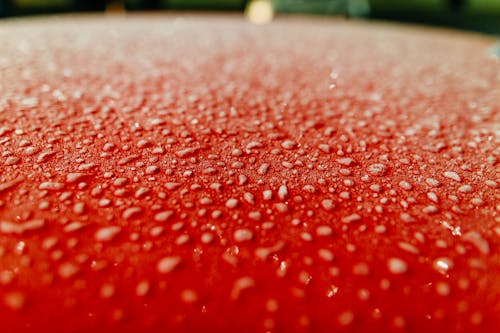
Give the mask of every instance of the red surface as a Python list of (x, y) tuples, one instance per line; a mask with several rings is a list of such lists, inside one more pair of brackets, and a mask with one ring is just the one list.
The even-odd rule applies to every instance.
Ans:
[(499, 125), (500, 97), (500, 63), (488, 53), (494, 41), (482, 36), (387, 25), (333, 22), (306, 19), (278, 21), (268, 26), (257, 26), (229, 17), (188, 17), (180, 19), (159, 16), (121, 19), (73, 18), (1, 22), (0, 29), (0, 332), (497, 332), (500, 309)]

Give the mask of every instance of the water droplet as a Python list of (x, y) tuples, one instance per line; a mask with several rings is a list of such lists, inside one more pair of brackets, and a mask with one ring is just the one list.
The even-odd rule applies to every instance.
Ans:
[(9, 291), (11, 292), (6, 292), (3, 297), (3, 302), (6, 307), (14, 311), (18, 311), (22, 309), (23, 309), (26, 299), (25, 295), (23, 293), (16, 291)]
[(464, 234), (463, 233), (462, 239), (467, 242), (471, 243), (473, 245), (483, 254), (488, 255), (490, 252), (490, 247), (488, 241), (481, 236), (478, 232), (474, 231), (470, 231)]
[(325, 261), (329, 262), (333, 260), (334, 259), (334, 255), (330, 250), (326, 249), (319, 249), (318, 252), (318, 257), (324, 260)]
[(461, 178), (456, 172), (452, 171), (446, 171), (442, 174), (447, 178), (458, 182), (461, 182)]
[(233, 209), (237, 207), (239, 202), (237, 199), (232, 198), (227, 200), (225, 206), (230, 209)]
[(351, 324), (354, 320), (354, 313), (351, 311), (344, 311), (339, 314), (337, 318), (339, 325), (343, 326), (347, 326)]
[(97, 165), (93, 163), (83, 163), (85, 164), (81, 164), (78, 168), (79, 171), (87, 171), (92, 169), (96, 167)]
[(407, 223), (411, 223), (415, 222), (415, 218), (408, 213), (404, 213), (404, 212), (400, 214), (400, 216), (401, 220)]
[(152, 175), (156, 174), (160, 172), (160, 168), (156, 166), (153, 165), (146, 167), (146, 171), (145, 171), (147, 175)]
[(438, 295), (443, 296), (447, 296), (450, 294), (451, 290), (451, 289), (448, 283), (440, 281), (436, 283), (436, 291)]
[(106, 299), (112, 298), (115, 292), (115, 287), (113, 284), (109, 283), (106, 283), (101, 286), (100, 293), (99, 293), (101, 298)]
[(18, 177), (13, 180), (2, 183), (0, 183), (0, 193), (1, 193), (10, 189), (14, 187), (24, 181), (24, 177)]
[(398, 242), (398, 247), (405, 251), (406, 251), (413, 254), (419, 254), (419, 249), (415, 246), (409, 243), (405, 242)]
[(121, 227), (117, 226), (108, 226), (110, 227), (105, 227), (98, 229), (94, 235), (94, 239), (99, 242), (102, 242), (109, 241), (113, 240), (116, 235), (121, 232)]
[(267, 174), (268, 170), (269, 172), (269, 166), (270, 168), (269, 164), (265, 163), (264, 163), (260, 165), (257, 171), (257, 172), (259, 175), (263, 175)]
[(146, 296), (148, 293), (150, 289), (150, 284), (147, 280), (143, 280), (139, 282), (136, 287), (136, 295), (142, 297)]
[(234, 282), (233, 287), (231, 291), (230, 296), (233, 300), (237, 300), (240, 296), (243, 291), (253, 287), (255, 286), (255, 282), (253, 278), (249, 277), (243, 277), (238, 279)]
[(319, 144), (318, 146), (319, 150), (326, 154), (329, 154), (331, 151), (331, 149), (329, 145), (327, 144)]
[(234, 240), (237, 242), (242, 242), (249, 241), (253, 238), (253, 234), (251, 230), (247, 229), (239, 229), (234, 232)]
[(65, 185), (63, 183), (55, 182), (44, 182), (39, 185), (39, 189), (42, 190), (55, 191), (59, 191), (63, 189)]
[(383, 164), (379, 163), (374, 163), (376, 164), (372, 164), (367, 167), (367, 172), (374, 176), (381, 176), (385, 175), (387, 171), (387, 167)]
[(444, 257), (440, 257), (434, 260), (432, 265), (434, 269), (438, 272), (442, 274), (447, 274), (449, 270), (453, 268), (453, 262), (451, 259)]
[(85, 203), (81, 202), (77, 202), (79, 203), (75, 203), (73, 207), (73, 212), (78, 215), (81, 215), (85, 213)]
[(238, 157), (243, 155), (243, 152), (239, 149), (233, 149), (231, 152), (231, 156)]
[(361, 276), (365, 276), (369, 274), (370, 273), (370, 269), (367, 263), (362, 262), (354, 265), (352, 269), (353, 274)]
[(473, 189), (471, 185), (465, 184), (467, 185), (464, 185), (460, 186), (458, 190), (463, 193), (469, 193), (473, 192)]
[(4, 271), (0, 271), (0, 285), (1, 285), (5, 286), (11, 284), (15, 277), (15, 275), (12, 271), (8, 270), (2, 270)]
[(335, 160), (340, 164), (345, 166), (349, 166), (353, 165), (355, 161), (351, 158), (345, 157), (347, 158), (340, 158)]
[(316, 229), (316, 234), (319, 236), (328, 236), (332, 234), (333, 232), (333, 231), (331, 227), (326, 225), (321, 225), (323, 226), (318, 226)]
[(66, 232), (74, 232), (79, 230), (87, 226), (87, 225), (81, 222), (77, 221), (73, 222), (71, 222), (65, 225), (64, 230)]
[(156, 267), (157, 267), (158, 272), (165, 274), (172, 272), (181, 262), (181, 257), (177, 256), (168, 256), (170, 257), (165, 257), (159, 260)]
[(341, 221), (344, 223), (348, 223), (355, 222), (361, 220), (361, 216), (359, 214), (355, 213), (341, 218)]
[(267, 201), (271, 200), (273, 196), (273, 194), (271, 190), (267, 190), (263, 191), (263, 199)]
[(437, 197), (436, 193), (432, 192), (428, 192), (427, 195), (428, 198), (432, 201), (436, 203), (440, 202), (439, 201), (438, 196)]
[(248, 203), (252, 205), (255, 205), (254, 195), (252, 193), (246, 192), (245, 192), (243, 196), (244, 200)]
[(10, 156), (5, 160), (4, 165), (9, 166), (15, 165), (15, 164), (19, 163), (21, 159), (18, 157), (14, 156)]
[(42, 163), (47, 162), (54, 154), (55, 156), (55, 152), (51, 151), (45, 151), (41, 153), (40, 153), (37, 158), (36, 161), (38, 163)]
[(139, 199), (144, 197), (150, 193), (151, 191), (150, 189), (145, 187), (138, 188), (134, 195), (135, 198)]
[(42, 228), (45, 224), (45, 220), (41, 219), (34, 219), (29, 221), (21, 223), (15, 223), (7, 221), (0, 221), (0, 232), (6, 234), (16, 234), (20, 235), (26, 232), (36, 230)]
[(400, 181), (399, 184), (399, 186), (405, 190), (409, 191), (410, 190), (414, 187), (408, 182), (406, 181)]
[(178, 189), (181, 185), (180, 183), (172, 182), (167, 182), (165, 185), (165, 186), (167, 190), (172, 190), (170, 191)]
[(192, 147), (188, 148), (182, 149), (175, 153), (178, 157), (183, 158), (185, 158), (191, 156), (197, 152), (200, 148), (196, 147)]
[(175, 211), (169, 210), (165, 211), (163, 211), (155, 214), (154, 216), (154, 220), (158, 222), (165, 222), (171, 218), (173, 216), (174, 212)]
[(79, 272), (79, 267), (76, 265), (72, 263), (68, 262), (61, 264), (58, 269), (58, 273), (61, 278), (66, 279), (70, 278)]
[(333, 210), (335, 207), (335, 205), (331, 199), (325, 199), (321, 201), (321, 206), (324, 210), (329, 211)]
[(279, 188), (278, 192), (278, 196), (281, 200), (285, 200), (287, 198), (288, 194), (288, 189), (286, 185), (281, 185)]
[(426, 178), (425, 182), (430, 186), (433, 187), (437, 187), (441, 186), (441, 183), (437, 180), (433, 178)]
[(391, 273), (396, 274), (402, 274), (407, 272), (408, 268), (408, 267), (407, 263), (403, 260), (399, 258), (390, 258), (387, 263), (388, 268)]
[(184, 302), (189, 304), (194, 303), (198, 300), (198, 296), (196, 292), (194, 290), (190, 289), (186, 289), (181, 292), (181, 298)]
[(281, 147), (288, 150), (294, 149), (298, 146), (297, 145), (294, 141), (288, 140), (286, 140), (281, 143)]
[[(485, 184), (488, 186), (492, 188), (497, 188), (498, 186), (497, 182), (493, 180), (487, 180), (486, 179)], [(0, 191), (1, 193), (1, 189)]]
[(122, 215), (123, 218), (127, 220), (137, 218), (142, 212), (142, 208), (140, 207), (130, 207), (126, 209), (125, 209)]
[(75, 183), (80, 181), (86, 177), (86, 174), (80, 173), (68, 173), (66, 176), (66, 182), (69, 183)]

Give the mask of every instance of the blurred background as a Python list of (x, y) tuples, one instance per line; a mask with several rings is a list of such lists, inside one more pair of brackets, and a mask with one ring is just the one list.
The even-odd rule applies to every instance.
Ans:
[(477, 31), (489, 34), (500, 34), (500, 0), (0, 0), (0, 18), (18, 16), (76, 12), (95, 12), (122, 13), (128, 11), (153, 11), (168, 10), (199, 11), (203, 10), (214, 11), (238, 11), (246, 14), (248, 18), (256, 23), (265, 23), (271, 20), (276, 15), (285, 14), (307, 14), (352, 17), (357, 18), (387, 20), (425, 24)]

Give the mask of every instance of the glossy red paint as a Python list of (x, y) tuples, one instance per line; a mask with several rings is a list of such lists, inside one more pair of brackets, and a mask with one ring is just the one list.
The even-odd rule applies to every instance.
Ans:
[(160, 17), (32, 19), (0, 23), (0, 331), (11, 332), (496, 332), (500, 310), (499, 137), (500, 63), (488, 53), (493, 41), (487, 37), (403, 26), (306, 19), (283, 19), (266, 26), (255, 26), (235, 17)]

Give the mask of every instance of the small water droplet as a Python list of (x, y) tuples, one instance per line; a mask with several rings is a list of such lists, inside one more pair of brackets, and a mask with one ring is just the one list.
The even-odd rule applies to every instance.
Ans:
[(442, 174), (447, 178), (458, 182), (461, 182), (461, 178), (456, 172), (452, 171), (446, 171)]
[(233, 209), (237, 207), (239, 203), (239, 201), (237, 199), (231, 198), (227, 200), (225, 206), (230, 209)]
[(243, 277), (238, 279), (234, 282), (233, 287), (230, 294), (231, 299), (235, 300), (238, 299), (243, 291), (253, 287), (255, 286), (255, 282), (253, 278), (249, 277)]
[(288, 189), (286, 185), (281, 185), (278, 190), (278, 196), (281, 200), (285, 200), (288, 196)]
[(147, 280), (143, 280), (139, 282), (136, 287), (136, 295), (142, 297), (146, 296), (148, 293), (150, 289), (150, 284)]
[(140, 207), (129, 207), (123, 211), (122, 217), (127, 220), (133, 219), (138, 217), (140, 216), (142, 212), (142, 208)]
[(159, 260), (156, 267), (159, 273), (166, 274), (171, 272), (179, 266), (182, 260), (181, 257), (177, 256), (168, 256), (170, 257), (165, 257)]
[(247, 229), (237, 229), (234, 233), (234, 240), (237, 242), (242, 242), (249, 241), (253, 238), (253, 234), (251, 230)]
[(378, 163), (374, 163), (376, 164), (372, 164), (367, 167), (367, 172), (374, 176), (383, 176), (387, 172), (387, 168), (384, 164)]
[(294, 141), (288, 140), (286, 140), (281, 143), (281, 147), (285, 149), (290, 150), (294, 149), (298, 146), (297, 145)]
[(399, 258), (390, 258), (387, 263), (388, 268), (391, 273), (396, 274), (402, 274), (407, 272), (408, 268), (408, 267), (407, 263), (403, 260)]
[(444, 257), (440, 257), (434, 260), (432, 265), (434, 269), (438, 272), (442, 274), (447, 274), (449, 270), (453, 268), (453, 262), (451, 259)]
[(65, 185), (63, 183), (55, 182), (44, 182), (39, 185), (39, 189), (42, 190), (55, 191), (59, 191), (63, 189), (64, 189)]
[(355, 161), (351, 158), (347, 157), (343, 158), (336, 159), (336, 161), (340, 164), (344, 166), (349, 166), (353, 165)]
[(194, 303), (198, 300), (198, 296), (196, 292), (194, 290), (190, 289), (186, 289), (182, 291), (180, 296), (182, 300), (184, 302), (189, 304)]
[(26, 301), (26, 297), (23, 293), (16, 291), (12, 291), (5, 293), (3, 297), (3, 302), (6, 307), (14, 311), (18, 311), (22, 309), (23, 309), (24, 306)]
[(361, 220), (361, 216), (359, 214), (355, 213), (341, 218), (341, 221), (344, 223), (348, 223), (355, 222)]
[(479, 234), (478, 232), (474, 231), (470, 231), (464, 234), (463, 233), (462, 239), (467, 242), (471, 243), (473, 245), (483, 254), (488, 255), (490, 252), (490, 247), (488, 241)]
[(79, 272), (79, 267), (76, 265), (72, 263), (68, 262), (61, 264), (58, 269), (58, 273), (61, 278), (66, 279), (70, 278)]
[(114, 239), (121, 231), (121, 227), (117, 226), (108, 226), (110, 227), (105, 227), (98, 229), (94, 235), (94, 239), (97, 241), (102, 242), (110, 241)]
[(354, 320), (354, 313), (351, 311), (346, 311), (342, 312), (338, 315), (337, 320), (340, 326), (346, 326), (351, 325)]
[(335, 207), (335, 203), (334, 205), (333, 200), (329, 199), (325, 199), (321, 201), (321, 206), (324, 210), (329, 211), (333, 210)]

